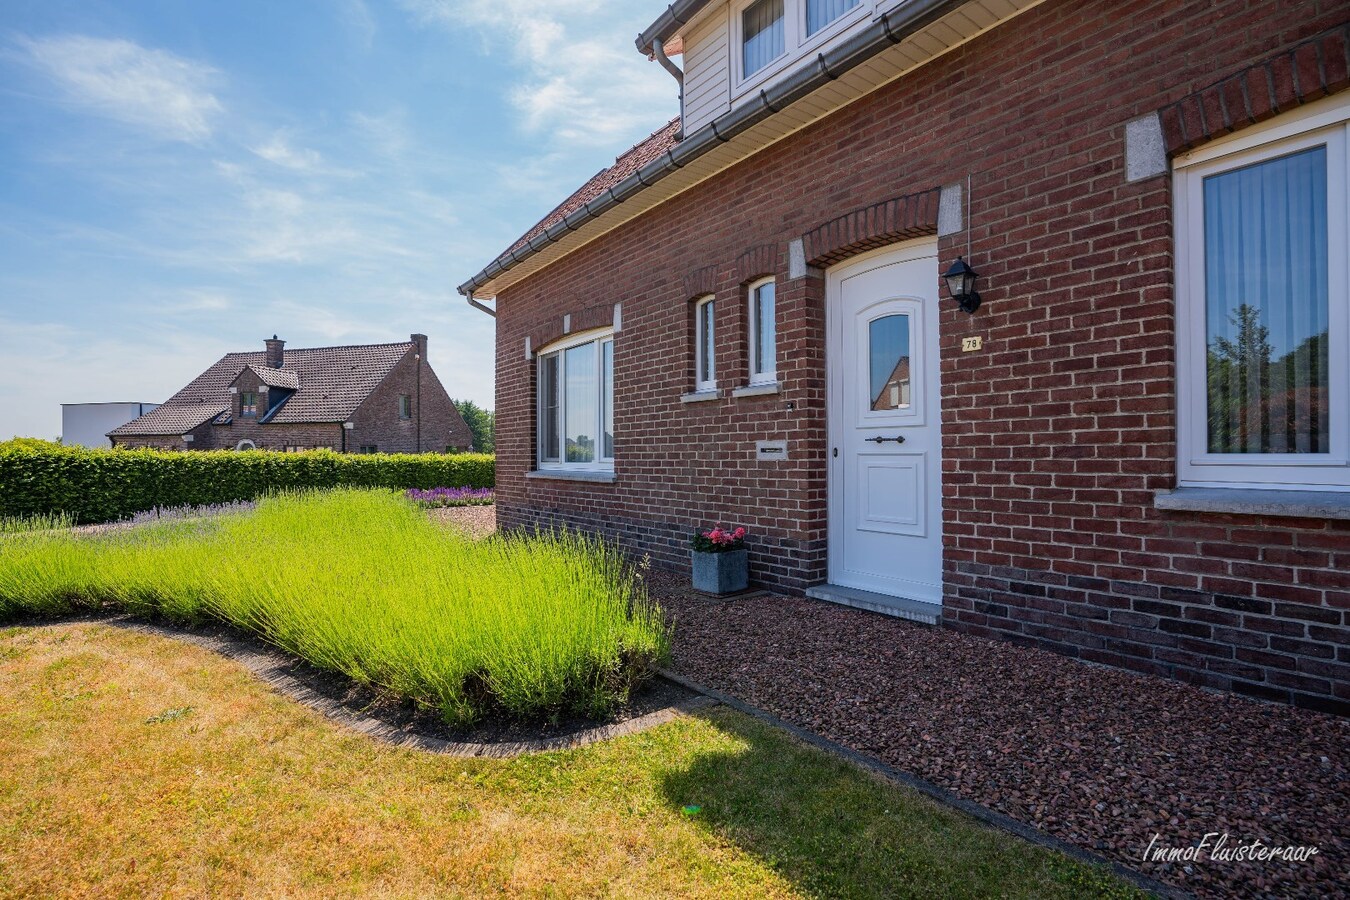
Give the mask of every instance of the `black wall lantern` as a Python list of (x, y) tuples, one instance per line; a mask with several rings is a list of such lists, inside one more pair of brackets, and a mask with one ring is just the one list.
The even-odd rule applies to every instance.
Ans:
[(947, 283), (951, 295), (959, 304), (961, 309), (967, 313), (974, 313), (979, 307), (981, 299), (975, 289), (975, 285), (978, 274), (959, 256), (943, 276)]

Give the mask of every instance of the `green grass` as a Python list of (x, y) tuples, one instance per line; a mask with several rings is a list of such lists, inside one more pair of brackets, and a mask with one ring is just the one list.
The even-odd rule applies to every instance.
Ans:
[(1140, 896), (1102, 869), (1092, 868), (999, 831), (789, 738), (784, 732), (724, 708), (583, 748), (500, 760), (461, 759), (389, 746), (355, 734), (268, 688), (245, 669), (211, 651), (154, 635), (85, 623), (0, 631), (0, 897), (360, 897), (885, 898), (1072, 898)]
[(613, 709), (668, 651), (662, 615), (646, 596), (641, 581), (616, 551), (574, 534), (477, 541), (437, 526), (409, 502), (386, 491), (340, 490), (270, 498), (253, 511), (81, 536), (41, 520), (25, 531), (11, 522), (0, 536), (0, 619), (26, 615), (53, 616), (101, 606), (181, 621), (210, 616), (256, 634), (313, 664), (438, 708), (450, 723), (467, 723), (496, 707), (524, 719), (570, 714), (601, 716)]

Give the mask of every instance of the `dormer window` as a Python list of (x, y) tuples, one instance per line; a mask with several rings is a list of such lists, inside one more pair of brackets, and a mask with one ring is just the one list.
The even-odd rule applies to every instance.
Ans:
[(863, 0), (806, 0), (806, 35), (812, 36), (841, 17), (847, 12), (859, 6)]
[(241, 408), (240, 415), (242, 417), (256, 418), (258, 411), (258, 395), (254, 392), (240, 392), (240, 398)]
[(774, 60), (783, 55), (786, 49), (785, 20), (785, 0), (757, 0), (742, 11), (743, 35), (743, 77), (748, 77), (764, 68)]
[(733, 65), (739, 69), (733, 73), (733, 96), (755, 89), (790, 66), (793, 61), (818, 51), (853, 25), (867, 18), (867, 14), (876, 8), (876, 0), (737, 0), (732, 8), (733, 47), (740, 45), (739, 60), (733, 52)]

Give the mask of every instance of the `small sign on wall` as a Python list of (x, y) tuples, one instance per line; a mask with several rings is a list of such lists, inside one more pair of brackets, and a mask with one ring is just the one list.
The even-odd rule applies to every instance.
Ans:
[(787, 440), (776, 440), (774, 441), (759, 441), (756, 446), (757, 456), (757, 461), (766, 462), (774, 462), (789, 459)]
[(978, 335), (973, 337), (966, 337), (962, 339), (962, 352), (972, 352), (982, 350), (983, 342), (983, 338)]

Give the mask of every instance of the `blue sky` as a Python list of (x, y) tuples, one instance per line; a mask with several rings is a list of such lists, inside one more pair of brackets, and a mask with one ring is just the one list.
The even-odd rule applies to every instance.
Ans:
[(0, 385), (0, 435), (59, 435), (61, 402), (162, 401), (226, 351), (257, 348), (275, 331), (293, 347), (402, 340), (415, 330), (430, 335), (429, 359), (452, 395), (491, 405), (493, 324), (453, 291), (578, 185), (677, 112), (675, 82), (633, 49), (632, 38), (658, 15), (663, 4), (587, 0), (6, 0), (0, 8)]

